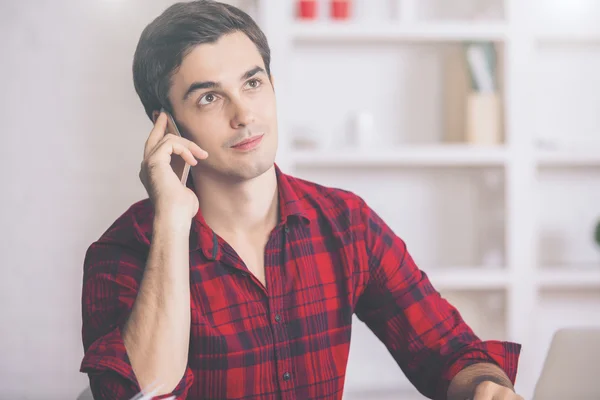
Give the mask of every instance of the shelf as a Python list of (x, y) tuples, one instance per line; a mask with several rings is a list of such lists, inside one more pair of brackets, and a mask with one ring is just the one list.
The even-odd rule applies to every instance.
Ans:
[(506, 25), (502, 23), (425, 23), (409, 24), (403, 23), (361, 24), (353, 22), (331, 22), (327, 23), (317, 22), (294, 22), (292, 29), (292, 38), (297, 41), (443, 41), (473, 41), (480, 40), (501, 41), (505, 39), (507, 35)]
[(600, 166), (600, 148), (596, 151), (538, 151), (536, 156), (538, 165), (544, 167), (591, 167)]
[(576, 43), (587, 43), (585, 42), (593, 43), (595, 42), (600, 43), (600, 29), (596, 27), (593, 28), (584, 26), (565, 28), (558, 28), (548, 24), (548, 26), (539, 29), (535, 36), (538, 42), (550, 43), (554, 42), (559, 43), (567, 43), (571, 42)]
[(509, 274), (506, 269), (496, 267), (492, 268), (484, 267), (449, 267), (442, 270), (441, 268), (435, 269), (425, 270), (433, 285), (438, 290), (482, 290), (505, 289), (510, 284)]
[(401, 166), (454, 166), (458, 167), (471, 166), (503, 166), (506, 160), (506, 150), (502, 147), (491, 147), (447, 144), (449, 145), (417, 146), (413, 145), (394, 149), (386, 148), (381, 148), (337, 150), (310, 150), (294, 151), (291, 157), (292, 163), (298, 166), (311, 167), (315, 166), (324, 167), (355, 166), (367, 167), (372, 166), (388, 167)]
[(538, 279), (538, 285), (542, 288), (567, 289), (573, 289), (600, 288), (600, 265), (581, 268), (557, 267), (539, 269), (537, 273)]

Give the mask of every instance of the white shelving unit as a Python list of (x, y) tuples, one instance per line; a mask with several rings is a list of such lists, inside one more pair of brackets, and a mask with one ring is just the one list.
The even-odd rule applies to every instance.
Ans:
[(539, 167), (596, 167), (600, 166), (600, 152), (596, 151), (593, 148), (587, 151), (538, 151), (536, 155)]
[(505, 271), (494, 269), (489, 269), (483, 267), (454, 267), (449, 271), (435, 271), (428, 274), (429, 279), (438, 290), (445, 291), (476, 290), (504, 290), (510, 287), (510, 275)]
[(438, 145), (436, 146), (413, 146), (406, 148), (389, 148), (353, 149), (334, 151), (295, 151), (290, 154), (291, 161), (295, 166), (326, 167), (354, 166), (369, 167), (379, 166), (388, 167), (402, 167), (437, 166), (441, 167), (494, 166), (503, 166), (507, 159), (505, 149), (501, 147), (484, 147), (474, 151), (473, 146), (463, 145)]
[(537, 283), (540, 288), (549, 289), (572, 289), (576, 290), (581, 289), (600, 289), (600, 272), (597, 267), (594, 265), (583, 268), (580, 268), (574, 271), (564, 271), (564, 268), (556, 267), (546, 267), (542, 272), (538, 272)]
[(600, 44), (600, 29), (598, 26), (591, 28), (588, 26), (582, 26), (563, 28), (550, 27), (546, 26), (540, 28), (536, 33), (536, 40), (543, 43), (595, 43)]
[[(562, 93), (544, 92), (548, 85), (570, 93), (576, 85), (588, 97), (600, 92), (600, 81), (579, 82), (576, 67), (560, 57), (561, 52), (576, 49), (578, 58), (600, 64), (596, 46), (600, 41), (600, 24), (566, 26), (537, 18), (540, 8), (551, 7), (550, 2), (510, 0), (445, 0), (357, 1), (363, 7), (388, 7), (381, 22), (360, 15), (348, 22), (330, 21), (326, 14), (326, 0), (320, 0), (320, 17), (315, 21), (298, 21), (294, 15), (294, 0), (230, 0), (251, 9), (270, 41), (278, 100), (280, 145), (278, 164), (289, 173), (363, 194), (401, 237), (414, 246), (411, 253), (443, 295), (456, 299), (467, 320), (485, 330), (484, 338), (503, 338), (524, 344), (516, 389), (530, 399), (551, 333), (548, 326), (557, 327), (568, 305), (554, 312), (555, 299), (572, 299), (577, 308), (581, 290), (600, 301), (600, 256), (594, 255), (591, 244), (579, 247), (566, 236), (552, 244), (541, 243), (548, 224), (544, 217), (553, 213), (562, 216), (561, 224), (570, 218), (560, 206), (568, 207), (568, 201), (546, 201), (545, 193), (557, 194), (563, 178), (573, 184), (585, 175), (575, 195), (599, 198), (600, 178), (600, 148), (581, 151), (537, 149), (535, 144), (538, 134), (548, 129), (567, 138), (572, 132), (562, 132), (560, 123), (540, 123), (577, 112), (578, 107), (568, 108), (575, 102), (594, 101), (594, 98), (561, 99)], [(445, 128), (435, 122), (445, 118), (444, 107), (462, 97), (460, 93), (447, 97), (443, 75), (457, 64), (443, 64), (449, 54), (459, 54), (462, 42), (487, 41), (495, 43), (499, 52), (500, 93), (503, 104), (503, 144), (499, 146), (475, 146), (445, 139)], [(411, 389), (393, 363), (365, 328), (358, 323), (353, 338), (346, 387), (348, 398), (369, 398), (370, 387), (389, 388), (389, 394)], [(330, 147), (303, 149), (293, 146), (298, 124), (311, 124), (321, 129), (317, 136), (343, 132), (344, 117), (366, 104), (381, 111), (383, 146), (366, 148)], [(499, 234), (494, 241), (502, 249), (501, 266), (489, 268), (469, 244), (489, 236), (490, 225)], [(479, 9), (485, 3), (500, 9), (501, 18), (471, 19), (467, 8)], [(545, 264), (545, 253), (561, 249), (560, 240), (567, 242), (565, 259)], [(582, 249), (588, 267), (577, 269), (567, 257)], [(592, 314), (571, 313), (566, 320), (575, 323), (572, 315), (582, 315), (580, 324), (600, 324)], [(600, 121), (587, 114), (586, 131), (600, 131)], [(531, 317), (552, 315), (553, 323)], [(488, 303), (501, 308), (487, 311), (480, 309)], [(564, 7), (571, 7), (571, 0), (557, 0)], [(600, 8), (590, 0), (597, 16), (600, 22)], [(428, 7), (436, 12), (420, 12), (420, 7)], [(552, 19), (566, 14), (556, 9)], [(575, 221), (584, 225), (587, 233), (589, 220)], [(456, 226), (455, 231), (447, 231), (447, 225)], [(575, 114), (566, 119), (577, 121)]]
[(390, 42), (399, 41), (452, 41), (485, 40), (496, 41), (505, 39), (507, 35), (507, 27), (503, 24), (478, 24), (446, 23), (402, 23), (368, 24), (337, 22), (318, 23), (310, 22), (295, 22), (291, 33), (292, 39), (296, 42), (333, 41), (343, 42), (372, 41)]

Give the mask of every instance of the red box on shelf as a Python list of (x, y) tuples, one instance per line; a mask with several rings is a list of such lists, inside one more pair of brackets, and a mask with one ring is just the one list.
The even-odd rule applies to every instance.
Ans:
[(351, 0), (331, 0), (330, 6), (331, 18), (338, 20), (346, 20), (350, 18), (351, 8)]
[(317, 0), (298, 0), (297, 5), (297, 15), (299, 19), (307, 19), (309, 20), (317, 18)]

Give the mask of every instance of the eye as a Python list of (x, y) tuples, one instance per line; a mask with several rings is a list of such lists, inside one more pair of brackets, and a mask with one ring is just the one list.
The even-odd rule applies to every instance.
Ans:
[(247, 82), (246, 85), (247, 86), (251, 89), (255, 89), (261, 86), (262, 85), (262, 81), (260, 79), (256, 78), (257, 79), (252, 79)]
[(216, 101), (217, 100), (217, 96), (215, 94), (211, 93), (208, 93), (203, 96), (200, 99), (198, 103), (199, 105), (203, 106), (208, 105)]

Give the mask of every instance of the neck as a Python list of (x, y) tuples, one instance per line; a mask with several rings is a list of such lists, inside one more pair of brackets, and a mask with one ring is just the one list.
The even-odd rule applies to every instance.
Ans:
[(239, 182), (231, 182), (217, 176), (213, 176), (201, 173), (197, 176), (193, 176), (194, 180), (195, 191), (198, 198), (201, 211), (206, 223), (216, 232), (220, 234), (236, 235), (243, 235), (266, 230), (270, 231), (277, 223), (278, 213), (278, 197), (276, 173), (275, 168), (271, 167), (268, 171), (257, 177), (247, 181)]

